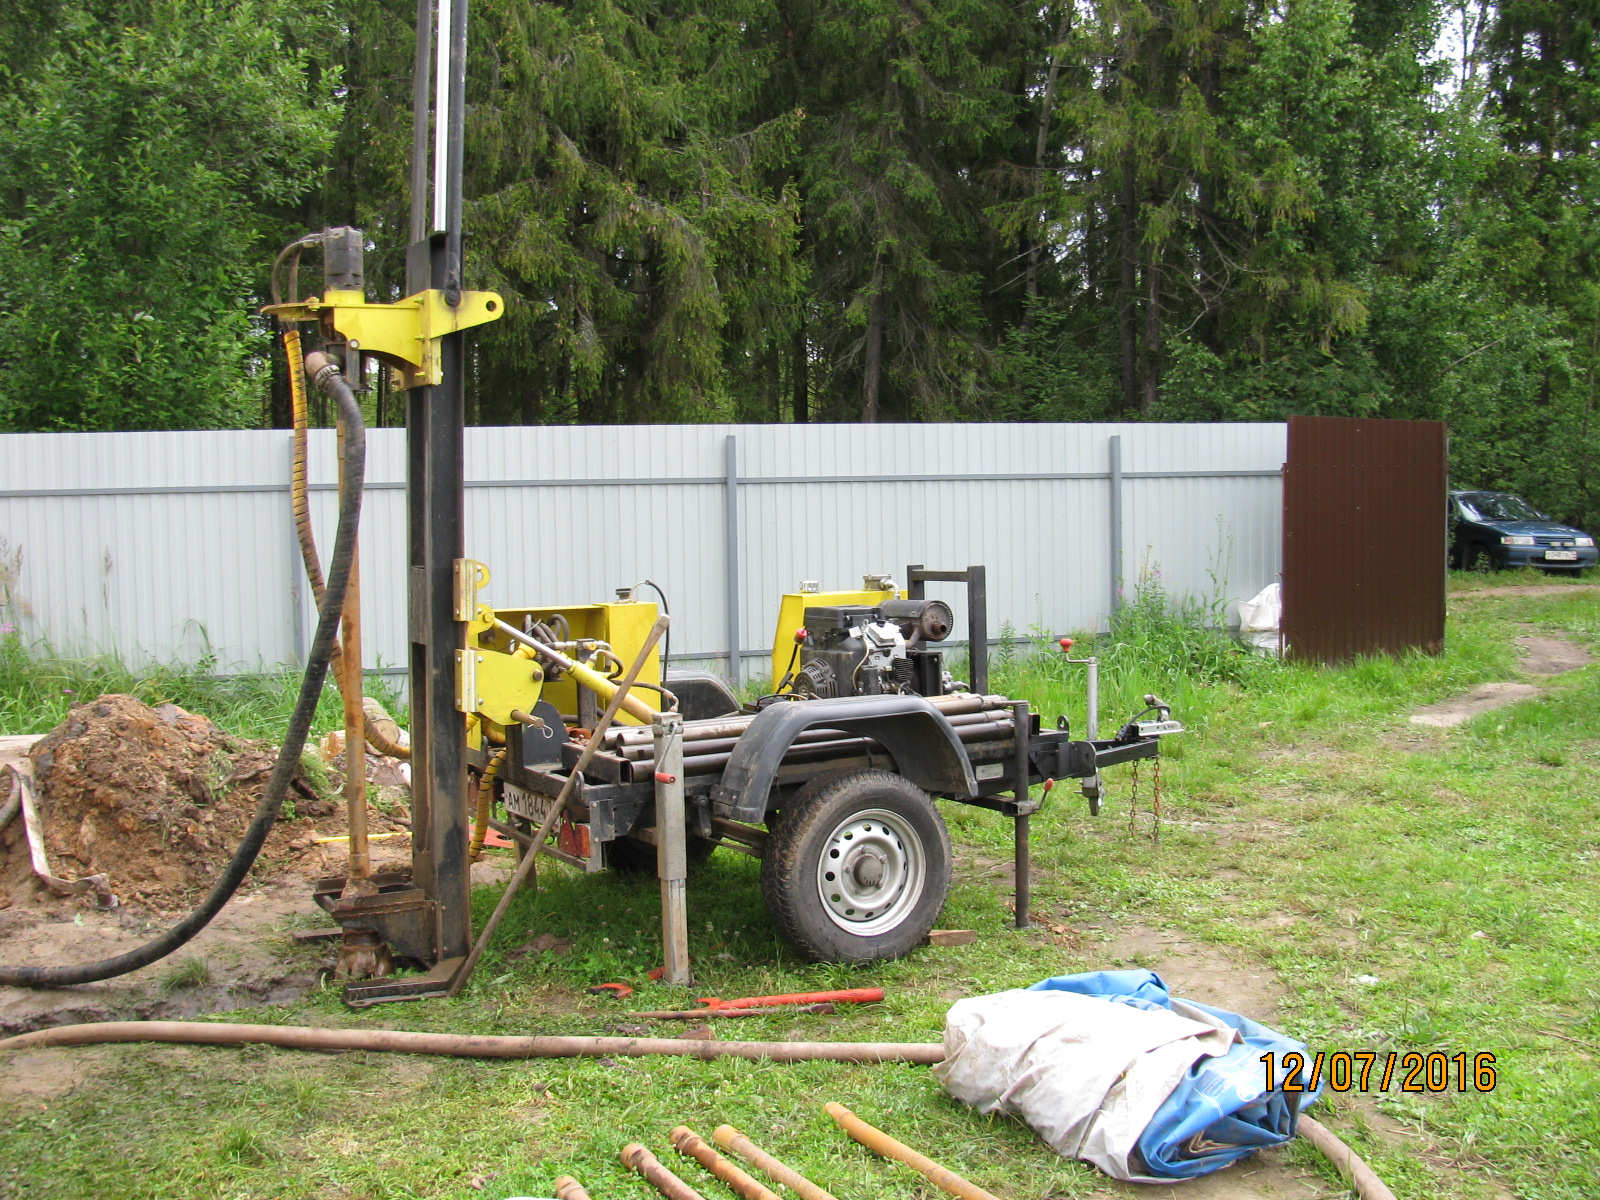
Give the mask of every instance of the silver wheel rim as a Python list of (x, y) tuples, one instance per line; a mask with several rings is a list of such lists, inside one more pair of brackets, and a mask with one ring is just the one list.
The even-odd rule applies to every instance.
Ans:
[(926, 858), (920, 837), (904, 817), (881, 808), (855, 812), (837, 825), (826, 838), (817, 866), (817, 889), (825, 911), (834, 924), (853, 935), (865, 937), (885, 933), (902, 923), (921, 898), (927, 878)]

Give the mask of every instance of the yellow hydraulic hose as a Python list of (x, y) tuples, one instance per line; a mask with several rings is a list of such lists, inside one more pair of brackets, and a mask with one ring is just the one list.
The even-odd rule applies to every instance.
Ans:
[(308, 409), (301, 366), (302, 360), (300, 335), (297, 329), (289, 328), (282, 336), (289, 367), (293, 433), (293, 461), (291, 491), (293, 512), (302, 558), (315, 602), (320, 606), (325, 585), (310, 519), (307, 478)]
[(469, 861), (479, 861), (482, 857), (493, 800), (493, 784), (503, 766), (507, 753), (506, 748), (501, 748), (491, 756), (479, 780), (475, 823), (469, 850)]

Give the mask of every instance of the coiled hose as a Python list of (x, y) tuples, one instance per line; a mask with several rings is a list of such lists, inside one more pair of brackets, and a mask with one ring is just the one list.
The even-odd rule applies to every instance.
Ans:
[(82, 965), (41, 967), (0, 966), (0, 986), (59, 987), (95, 982), (135, 971), (167, 956), (188, 942), (216, 916), (247, 876), (275, 822), (306, 743), (335, 642), (359, 525), (365, 467), (365, 428), (357, 399), (332, 359), (318, 352), (306, 357), (305, 368), (322, 390), (335, 400), (344, 432), (343, 454), (344, 470), (340, 491), (337, 533), (324, 592), (318, 607), (319, 618), (296, 703), (283, 742), (250, 827), (209, 895), (186, 918), (143, 946), (110, 958)]

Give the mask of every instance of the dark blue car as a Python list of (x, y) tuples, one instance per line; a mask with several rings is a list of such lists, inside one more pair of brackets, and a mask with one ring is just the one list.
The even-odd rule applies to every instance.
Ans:
[(1519, 497), (1507, 493), (1483, 491), (1452, 491), (1449, 498), (1450, 556), (1451, 566), (1468, 569), (1534, 567), (1550, 573), (1575, 571), (1595, 565), (1600, 556), (1592, 536), (1578, 529), (1552, 520)]

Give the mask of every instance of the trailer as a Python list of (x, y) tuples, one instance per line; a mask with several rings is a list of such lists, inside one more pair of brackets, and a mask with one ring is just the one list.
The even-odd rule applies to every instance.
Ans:
[[(480, 798), (474, 852), (489, 827), (515, 840), (520, 855), (538, 853), (580, 869), (659, 873), (662, 877), (668, 975), (687, 948), (671, 945), (686, 878), (720, 846), (761, 859), (761, 896), (778, 933), (800, 954), (811, 960), (854, 963), (902, 957), (924, 942), (945, 902), (955, 868), (940, 803), (957, 803), (993, 811), (1014, 822), (1016, 926), (1029, 925), (1030, 821), (1058, 781), (1075, 780), (1096, 808), (1102, 769), (1159, 756), (1161, 738), (1182, 730), (1159, 697), (1107, 739), (1075, 735), (1064, 716), (1047, 727), (1027, 702), (988, 692), (982, 567), (940, 572), (911, 567), (904, 592), (888, 576), (868, 576), (861, 591), (823, 593), (813, 583), (781, 598), (772, 693), (742, 705), (724, 680), (706, 671), (662, 670), (658, 655), (644, 655), (643, 689), (611, 728), (594, 737), (597, 705), (614, 694), (622, 664), (657, 619), (657, 608), (626, 588), (614, 604), (477, 610), (458, 691), (474, 704), (466, 764)], [(952, 678), (939, 645), (951, 631), (951, 609), (924, 591), (932, 581), (955, 581), (967, 587), (970, 682)], [(330, 905), (345, 881), (330, 878), (321, 892)], [(358, 1003), (364, 986), (352, 980), (347, 993)]]

